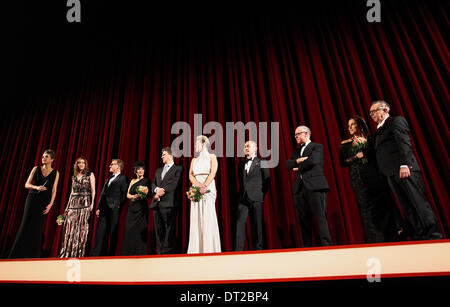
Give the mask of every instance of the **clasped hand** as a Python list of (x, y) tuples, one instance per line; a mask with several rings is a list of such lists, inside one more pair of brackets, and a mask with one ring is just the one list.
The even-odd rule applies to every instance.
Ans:
[(296, 162), (299, 164), (308, 159), (308, 157), (303, 157), (296, 159)]
[(165, 191), (164, 188), (159, 188), (156, 193), (154, 197), (155, 200), (159, 201), (162, 196), (165, 195)]
[(195, 185), (201, 189), (199, 190), (202, 195), (206, 194), (207, 189), (207, 185), (204, 183), (197, 183), (199, 184)]

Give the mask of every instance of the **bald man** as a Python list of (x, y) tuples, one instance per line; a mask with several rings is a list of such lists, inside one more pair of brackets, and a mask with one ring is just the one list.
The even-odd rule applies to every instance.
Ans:
[(323, 145), (311, 142), (311, 130), (306, 126), (298, 126), (295, 131), (295, 139), (300, 147), (296, 148), (292, 154), (290, 159), (286, 161), (286, 167), (287, 169), (296, 171), (295, 179), (293, 189), (293, 196), (295, 209), (301, 228), (303, 246), (308, 247), (312, 246), (313, 218), (317, 221), (320, 239), (319, 238), (320, 245), (325, 246), (331, 245), (332, 241), (327, 221), (326, 212), (326, 194), (329, 190), (328, 184), (323, 172)]
[(244, 148), (246, 159), (240, 162), (238, 167), (239, 181), (239, 199), (237, 216), (236, 235), (236, 251), (240, 251), (244, 250), (246, 230), (246, 225), (249, 214), (251, 219), (253, 242), (253, 250), (263, 250), (263, 204), (264, 198), (269, 186), (270, 171), (266, 168), (261, 168), (261, 159), (257, 157), (257, 144), (252, 141), (246, 141)]

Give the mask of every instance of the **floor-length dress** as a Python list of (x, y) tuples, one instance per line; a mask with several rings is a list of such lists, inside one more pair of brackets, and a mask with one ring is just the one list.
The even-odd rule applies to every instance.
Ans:
[(51, 199), (52, 191), (57, 172), (53, 169), (47, 176), (44, 176), (40, 166), (38, 166), (33, 177), (32, 184), (38, 186), (44, 186), (48, 189), (44, 191), (30, 190), (25, 203), (25, 206), (21, 224), (10, 252), (8, 258), (38, 258), (41, 256), (42, 232), (42, 228), (45, 218), (43, 212)]
[[(141, 198), (130, 202), (127, 213), (126, 220), (125, 229), (122, 246), (122, 255), (145, 255), (147, 252), (147, 243), (148, 221), (148, 205), (147, 198)], [(130, 194), (133, 195), (137, 194), (137, 188), (140, 186), (145, 186), (151, 188), (151, 184), (149, 178), (143, 178), (133, 184), (130, 189)]]
[(397, 231), (401, 228), (401, 216), (389, 192), (389, 188), (386, 183), (382, 181), (379, 175), (376, 163), (373, 146), (372, 139), (369, 138), (367, 149), (363, 151), (365, 160), (356, 158), (352, 150), (352, 141), (341, 144), (340, 153), (340, 160), (341, 166), (349, 167), (350, 183), (359, 207), (361, 220), (364, 230), (366, 243), (374, 243), (392, 241), (396, 240)]
[(61, 258), (66, 257), (84, 257), (85, 255), (89, 231), (90, 206), (92, 202), (90, 175), (90, 174), (85, 174), (79, 179), (75, 176), (72, 177), (72, 184), (73, 192), (66, 209), (66, 218), (64, 222), (63, 233), (63, 239), (62, 241), (59, 255)]
[[(217, 190), (216, 192), (215, 180), (213, 180), (207, 188), (210, 192), (206, 193), (199, 202), (191, 202), (190, 221), (190, 228), (188, 253), (208, 253), (221, 252), (221, 248), (220, 237), (215, 205)], [(211, 170), (211, 160), (209, 154), (203, 151), (198, 158), (193, 163), (193, 172), (196, 179), (201, 183), (205, 182)]]

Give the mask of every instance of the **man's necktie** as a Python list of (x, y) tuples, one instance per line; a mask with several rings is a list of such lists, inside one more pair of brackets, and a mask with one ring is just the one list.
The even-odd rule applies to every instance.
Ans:
[(163, 180), (169, 168), (169, 165), (165, 165), (161, 175), (161, 179)]

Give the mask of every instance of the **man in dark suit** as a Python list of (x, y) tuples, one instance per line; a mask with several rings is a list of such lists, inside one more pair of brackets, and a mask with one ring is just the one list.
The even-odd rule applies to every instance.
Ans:
[(157, 244), (157, 250), (158, 254), (171, 254), (176, 253), (176, 240), (175, 235), (176, 227), (175, 223), (177, 210), (177, 200), (176, 196), (180, 193), (176, 193), (183, 169), (183, 167), (179, 165), (174, 165), (173, 156), (170, 146), (162, 149), (162, 156), (161, 156), (164, 167), (158, 168), (155, 173), (154, 179), (152, 183), (153, 200), (150, 207), (154, 212), (154, 221)]
[(239, 199), (237, 216), (236, 235), (236, 251), (240, 251), (244, 250), (245, 237), (246, 233), (246, 226), (249, 213), (251, 221), (254, 239), (252, 247), (256, 250), (263, 250), (263, 203), (265, 194), (268, 190), (269, 184), (270, 173), (268, 168), (261, 168), (261, 159), (257, 157), (257, 147), (256, 143), (252, 141), (245, 142), (244, 151), (246, 156), (245, 160), (240, 162), (238, 167), (239, 183)]
[(328, 184), (323, 172), (323, 145), (311, 142), (311, 132), (309, 128), (305, 126), (298, 126), (295, 131), (295, 136), (297, 143), (301, 145), (300, 147), (295, 149), (290, 158), (286, 163), (287, 169), (296, 171), (293, 189), (293, 194), (294, 204), (298, 220), (301, 226), (302, 240), (304, 247), (312, 246), (313, 216), (316, 220), (319, 228), (320, 244), (324, 246), (332, 245), (332, 239), (329, 231), (326, 213), (326, 194), (329, 190)]
[(408, 231), (413, 240), (440, 239), (442, 235), (434, 213), (431, 206), (427, 201), (424, 190), (424, 185), (419, 166), (413, 153), (409, 135), (409, 127), (407, 121), (401, 116), (389, 117), (390, 105), (384, 101), (380, 100), (372, 103), (370, 110), (370, 115), (374, 121), (378, 124), (375, 136), (375, 149), (378, 166), (382, 176), (386, 177), (391, 190), (398, 200), (402, 207), (407, 221)]
[(119, 159), (113, 159), (110, 165), (111, 176), (106, 181), (102, 190), (96, 210), (96, 215), (99, 219), (95, 238), (94, 247), (91, 252), (91, 256), (99, 256), (101, 255), (106, 236), (106, 242), (110, 241), (109, 255), (115, 255), (117, 243), (117, 231), (121, 205), (126, 201), (127, 190), (128, 186), (128, 178), (120, 173), (124, 166), (123, 161)]

